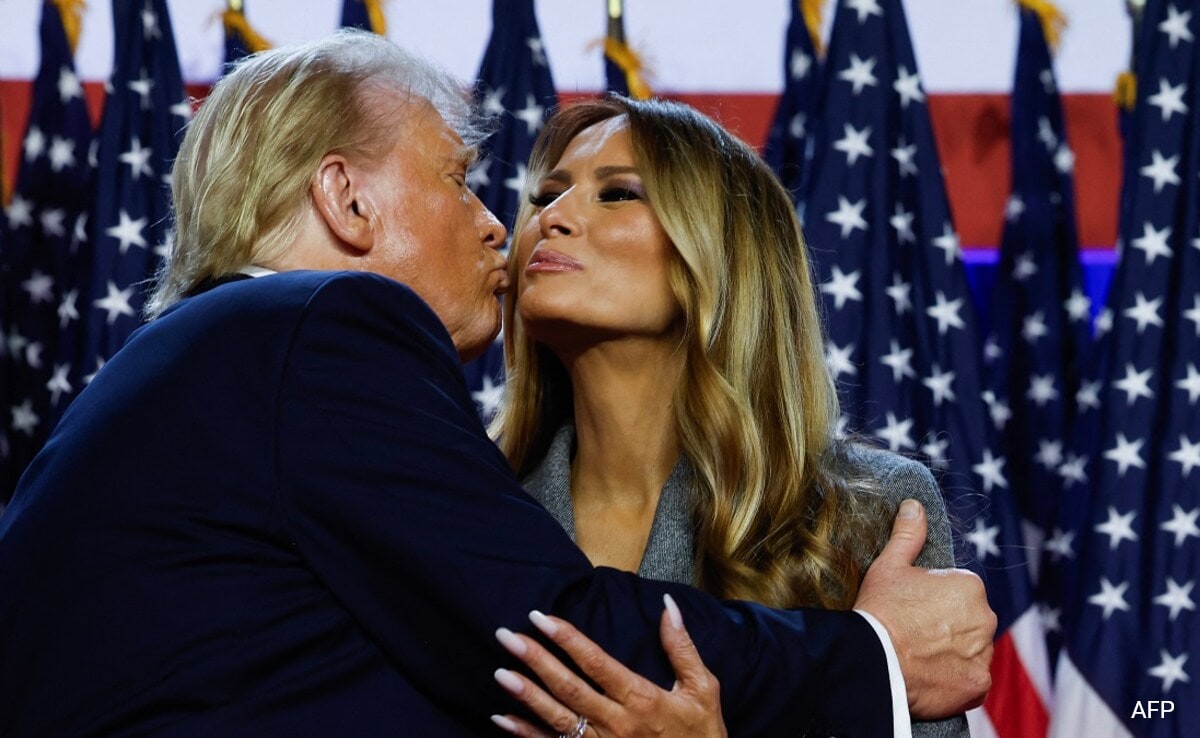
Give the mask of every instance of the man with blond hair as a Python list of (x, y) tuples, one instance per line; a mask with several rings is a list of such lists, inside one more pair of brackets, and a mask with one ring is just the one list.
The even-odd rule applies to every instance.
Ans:
[(375, 35), (343, 32), (314, 43), (256, 54), (218, 83), (190, 126), (172, 176), (177, 238), (147, 308), (152, 321), (135, 333), (77, 399), (23, 480), (0, 526), (0, 728), (1, 735), (450, 736), (492, 734), (488, 716), (513, 709), (491, 674), (508, 657), (492, 637), (498, 627), (517, 628), (534, 607), (572, 622), (620, 660), (664, 686), (675, 678), (658, 642), (663, 594), (674, 596), (703, 660), (722, 685), (721, 708), (733, 735), (887, 735), (913, 712), (935, 718), (980, 702), (985, 691), (993, 621), (976, 578), (932, 574), (909, 566), (923, 539), (923, 516), (898, 521), (893, 544), (869, 573), (858, 604), (871, 615), (807, 610), (781, 612), (743, 603), (721, 604), (698, 591), (592, 566), (547, 513), (525, 495), (476, 418), (458, 364), (480, 353), (499, 331), (498, 295), (507, 287), (503, 228), (466, 186), (466, 176), (482, 134), (455, 82)]

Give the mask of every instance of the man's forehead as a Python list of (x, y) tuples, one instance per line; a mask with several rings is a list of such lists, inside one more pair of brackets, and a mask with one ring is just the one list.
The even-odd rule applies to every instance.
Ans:
[(416, 99), (408, 98), (403, 104), (401, 113), (404, 117), (406, 124), (402, 136), (423, 155), (443, 163), (471, 165), (479, 154), (475, 148), (465, 144), (459, 134), (448, 125), (441, 115), (429, 101), (423, 98)]

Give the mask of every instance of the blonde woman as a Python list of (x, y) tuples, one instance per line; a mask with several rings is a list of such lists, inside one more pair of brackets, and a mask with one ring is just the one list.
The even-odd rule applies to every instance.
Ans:
[[(529, 492), (550, 510), (594, 564), (629, 570), (651, 578), (694, 584), (723, 598), (752, 600), (775, 607), (851, 608), (865, 570), (883, 546), (900, 500), (921, 500), (929, 514), (929, 539), (917, 563), (929, 567), (953, 566), (949, 525), (937, 484), (920, 463), (837, 437), (838, 402), (824, 359), (823, 336), (805, 247), (789, 196), (755, 152), (709, 119), (683, 104), (617, 98), (571, 105), (553, 117), (537, 143), (529, 166), (528, 197), (514, 228), (507, 320), (508, 403), (493, 426), (494, 435)], [(915, 725), (918, 736), (966, 735), (965, 719), (957, 718)], [(548, 711), (569, 709), (545, 695), (530, 706), (546, 720)], [(540, 735), (528, 722), (514, 721), (518, 733)], [(593, 721), (595, 735), (620, 734)]]

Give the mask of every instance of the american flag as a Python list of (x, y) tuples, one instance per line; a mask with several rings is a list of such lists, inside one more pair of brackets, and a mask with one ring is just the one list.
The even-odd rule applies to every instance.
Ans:
[(60, 358), (59, 323), (72, 317), (76, 298), (65, 288), (75, 263), (71, 249), (72, 228), (89, 203), (90, 168), (87, 159), (93, 132), (58, 3), (44, 1), (40, 26), (41, 64), (33, 88), (30, 117), (22, 145), (22, 155), (15, 192), (5, 214), (4, 280), (0, 324), (3, 388), (1, 421), (0, 466), (6, 472), (0, 480), (0, 510), (11, 494), (20, 475), (42, 445), (53, 426), (53, 419), (70, 397), (70, 364)]
[[(1137, 41), (1138, 100), (1128, 131), (1121, 232), (1122, 253), (1105, 307), (1097, 322), (1098, 346), (1087, 376), (1099, 404), (1079, 407), (1078, 486), (1064, 507), (1064, 527), (1073, 525), (1076, 569), (1067, 593), (1075, 604), (1064, 616), (1065, 646), (1058, 663), (1053, 736), (1194, 736), (1200, 709), (1200, 680), (1195, 673), (1200, 657), (1200, 629), (1193, 592), (1200, 559), (1200, 256), (1200, 101), (1196, 94), (1200, 61), (1195, 38), (1199, 2), (1148, 0)], [(1149, 712), (1148, 707), (1171, 700), (1175, 712)]]
[[(1082, 361), (1090, 347), (1091, 302), (1083, 290), (1076, 235), (1073, 180), (1074, 158), (1066, 140), (1062, 106), (1042, 21), (1034, 11), (1022, 8), (1011, 109), (1012, 188), (1007, 207), (996, 283), (992, 295), (992, 322), (984, 348), (986, 387), (983, 396), (1008, 465), (1007, 474), (1017, 503), (1034, 580), (1038, 579), (1038, 600), (1050, 650), (1056, 652), (1060, 638), (1061, 584), (1056, 571), (1071, 535), (1054, 526), (1063, 479), (1069, 479), (1077, 463), (1067, 441), (1078, 397), (1089, 403), (1087, 391), (1080, 395)], [(1039, 571), (1039, 549), (1047, 542), (1047, 565)], [(1040, 711), (1037, 734), (1045, 734), (1047, 715)], [(1040, 702), (1044, 705), (1050, 696), (1042, 693)]]
[[(1044, 643), (1033, 602), (1003, 451), (996, 445), (982, 396), (980, 347), (956, 233), (952, 224), (924, 92), (919, 78), (902, 4), (899, 0), (841, 0), (836, 8), (813, 130), (813, 158), (802, 210), (827, 314), (827, 361), (837, 380), (845, 412), (843, 429), (879, 440), (893, 451), (922, 455), (940, 474), (950, 511), (962, 526), (958, 560), (982, 573), (1000, 621), (993, 674), (995, 685), (974, 723), (982, 734), (1024, 735), (1019, 717), (1040, 673), (1046, 674)], [(1035, 655), (1033, 663), (1026, 663), (1026, 644)]]
[[(606, 91), (620, 95), (629, 96), (630, 92), (625, 73), (615, 61), (609, 51), (608, 45), (606, 45), (604, 59)], [(625, 40), (623, 14), (623, 0), (609, 0), (607, 4), (607, 28), (606, 35), (608, 40), (624, 46)]]
[(380, 0), (343, 0), (341, 23), (341, 27), (352, 27), (385, 35), (386, 31), (382, 7)]
[[(484, 146), (481, 160), (469, 173), (469, 184), (487, 207), (511, 230), (526, 178), (526, 166), (535, 138), (558, 101), (532, 0), (494, 0), (492, 33), (478, 74), (477, 99), (483, 114), (495, 118), (496, 129)], [(504, 372), (502, 342), (499, 337), (484, 355), (463, 368), (482, 420), (486, 422), (496, 413), (503, 395)]]
[(784, 74), (785, 84), (764, 146), (763, 157), (790, 191), (798, 194), (805, 187), (802, 178), (809, 169), (807, 163), (809, 153), (809, 118), (813, 112), (820, 72), (820, 61), (802, 9), (803, 0), (795, 0), (792, 4), (791, 18), (787, 27), (784, 60)]
[(79, 265), (77, 312), (79, 323), (66, 329), (77, 333), (71, 377), (72, 389), (77, 393), (138, 325), (149, 281), (169, 247), (169, 179), (184, 127), (193, 110), (185, 96), (176, 55), (173, 33), (165, 0), (114, 3), (114, 64), (98, 138), (96, 178), (85, 243), (81, 243), (76, 261)]

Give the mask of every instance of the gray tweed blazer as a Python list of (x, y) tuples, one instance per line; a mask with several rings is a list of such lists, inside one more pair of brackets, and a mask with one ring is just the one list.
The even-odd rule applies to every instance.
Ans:
[[(927, 568), (944, 568), (954, 566), (950, 523), (940, 489), (928, 469), (920, 463), (890, 452), (854, 443), (842, 463), (849, 465), (855, 474), (870, 477), (897, 507), (904, 498), (918, 499), (926, 509), (929, 523), (927, 541), (916, 563)], [(686, 459), (681, 458), (663, 487), (643, 558), (637, 573), (644, 578), (693, 584), (694, 544), (690, 513), (691, 467)], [(572, 498), (570, 492), (570, 461), (574, 451), (574, 426), (568, 423), (559, 429), (543, 461), (523, 482), (525, 489), (551, 513), (574, 541), (576, 536)], [(913, 738), (969, 738), (966, 716), (959, 715), (945, 720), (913, 722)]]

